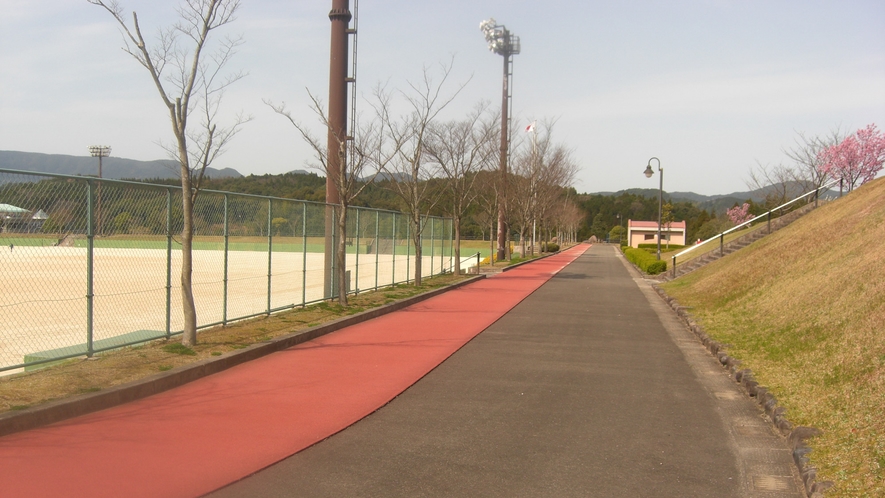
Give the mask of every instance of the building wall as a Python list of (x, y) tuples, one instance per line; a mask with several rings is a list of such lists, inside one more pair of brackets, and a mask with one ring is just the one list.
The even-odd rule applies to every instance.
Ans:
[[(643, 230), (633, 228), (630, 233), (629, 245), (634, 248), (639, 246), (639, 244), (657, 244), (657, 230)], [(670, 243), (676, 245), (685, 245), (685, 233), (681, 229), (677, 230), (672, 230), (669, 232), (670, 238)], [(667, 243), (667, 230), (663, 228), (661, 244), (664, 245)]]

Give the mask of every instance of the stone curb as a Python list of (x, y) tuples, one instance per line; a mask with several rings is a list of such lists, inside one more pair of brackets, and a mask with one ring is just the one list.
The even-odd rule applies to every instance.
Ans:
[(301, 331), (276, 338), (241, 349), (179, 367), (102, 391), (75, 396), (18, 411), (13, 411), (0, 414), (0, 436), (32, 429), (151, 396), (244, 363), (316, 338), (354, 324), (360, 323), (404, 308), (443, 293), (487, 277), (479, 275), (448, 286), (433, 290), (396, 302), (339, 319)]
[(545, 255), (530, 259), (516, 264), (510, 265), (501, 269), (501, 273), (506, 272), (524, 265), (547, 258), (560, 253), (562, 250), (551, 253), (546, 253)]
[(809, 498), (823, 498), (825, 491), (835, 486), (832, 481), (817, 481), (816, 468), (810, 465), (807, 456), (812, 450), (805, 442), (822, 433), (818, 428), (803, 426), (795, 427), (787, 420), (785, 407), (779, 406), (775, 397), (767, 389), (756, 382), (750, 369), (741, 369), (741, 361), (727, 355), (725, 346), (709, 337), (704, 330), (692, 317), (687, 308), (682, 306), (656, 284), (652, 285), (660, 297), (669, 305), (709, 351), (729, 373), (732, 378), (741, 385), (750, 397), (754, 399), (767, 415), (774, 426), (786, 438), (792, 450), (793, 460), (803, 481), (806, 493)]

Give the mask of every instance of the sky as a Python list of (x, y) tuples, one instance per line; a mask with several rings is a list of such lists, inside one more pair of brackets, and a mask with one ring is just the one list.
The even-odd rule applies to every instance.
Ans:
[[(793, 146), (799, 132), (811, 136), (854, 131), (872, 122), (885, 129), (885, 3), (880, 0), (670, 0), (666, 1), (522, 0), (363, 0), (358, 9), (358, 62), (356, 90), (363, 114), (375, 86), (401, 91), (443, 63), (454, 63), (445, 91), (467, 84), (441, 117), (458, 120), (482, 99), (500, 106), (503, 58), (489, 51), (478, 24), (492, 16), (522, 40), (513, 64), (513, 120), (519, 130), (532, 121), (554, 121), (553, 140), (571, 149), (580, 168), (574, 187), (580, 192), (614, 191), (631, 188), (658, 188), (658, 175), (648, 180), (642, 173), (652, 157), (658, 157), (664, 170), (664, 190), (716, 195), (746, 190), (750, 169), (790, 164), (783, 150)], [(168, 158), (160, 143), (172, 143), (168, 114), (146, 70), (124, 51), (120, 28), (108, 13), (84, 0), (0, 0), (0, 150), (88, 156), (89, 145), (111, 145), (113, 156), (142, 160)], [(298, 121), (326, 133), (309, 108), (308, 90), (327, 101), (331, 0), (243, 0), (236, 21), (217, 32), (218, 36), (242, 36), (245, 42), (227, 68), (249, 74), (229, 88), (222, 104), (222, 117), (229, 120), (240, 111), (252, 118), (212, 166), (233, 168), (244, 174), (278, 174), (307, 167), (312, 153), (291, 124), (262, 101), (284, 102)], [(177, 0), (120, 0), (128, 15), (135, 10), (147, 41), (176, 20)]]

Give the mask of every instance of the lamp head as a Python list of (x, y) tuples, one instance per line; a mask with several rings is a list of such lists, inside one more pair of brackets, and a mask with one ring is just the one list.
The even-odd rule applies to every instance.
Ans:
[(650, 164), (648, 164), (646, 170), (645, 169), (644, 174), (647, 178), (651, 178), (653, 176), (654, 172)]

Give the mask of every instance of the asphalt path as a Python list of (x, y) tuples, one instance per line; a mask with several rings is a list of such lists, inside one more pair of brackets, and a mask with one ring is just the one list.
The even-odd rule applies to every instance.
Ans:
[(737, 388), (643, 280), (611, 245), (595, 245), (460, 350), (387, 405), (343, 431), (253, 475), (212, 493), (211, 497), (368, 496), (536, 496), (674, 497), (801, 496), (786, 443), (772, 431), (757, 407)]

